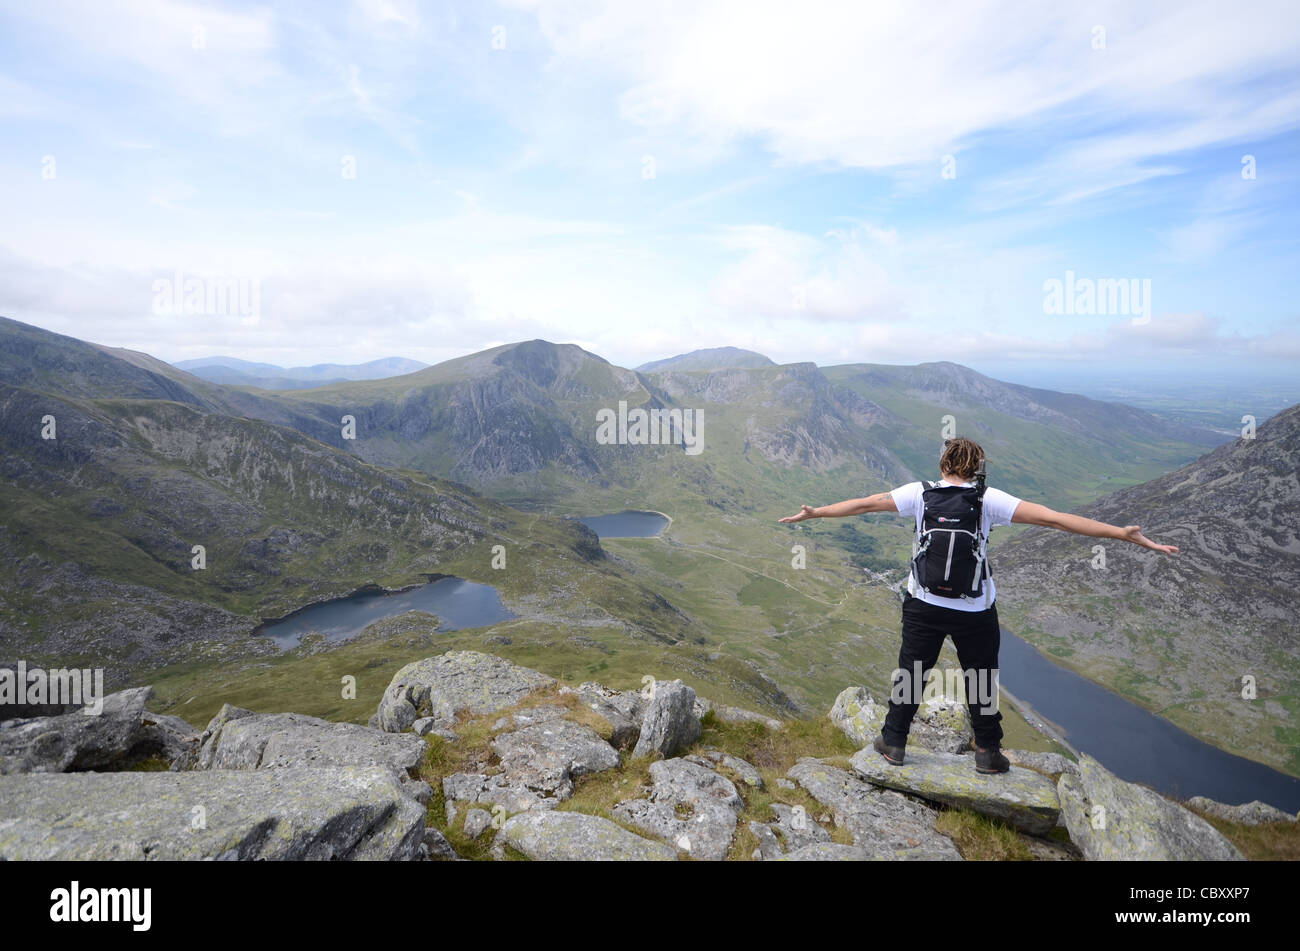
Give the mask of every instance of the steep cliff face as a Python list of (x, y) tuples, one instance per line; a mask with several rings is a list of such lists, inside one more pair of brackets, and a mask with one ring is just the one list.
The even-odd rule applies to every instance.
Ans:
[[(1300, 703), (1293, 694), (1300, 662), (1300, 408), (1295, 405), (1260, 425), (1253, 439), (1241, 438), (1155, 480), (1121, 490), (1079, 510), (1079, 514), (1118, 525), (1138, 524), (1149, 538), (1180, 547), (1180, 555), (1167, 557), (1120, 542), (1095, 540), (1037, 528), (1006, 544), (998, 553), (999, 600), (1008, 608), (1003, 618), (1019, 633), (1060, 660), (1193, 730), (1234, 748), (1235, 752), (1295, 771), (1300, 767)], [(1242, 695), (1251, 682), (1258, 686), (1255, 700)]]

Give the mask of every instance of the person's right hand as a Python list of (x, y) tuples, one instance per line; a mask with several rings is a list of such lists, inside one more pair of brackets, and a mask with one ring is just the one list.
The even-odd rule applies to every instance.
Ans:
[(816, 517), (813, 507), (806, 505), (801, 505), (801, 511), (797, 515), (781, 518), (778, 522), (785, 523), (793, 523)]
[(1145, 537), (1141, 532), (1139, 526), (1134, 525), (1124, 527), (1125, 540), (1146, 548), (1168, 554), (1177, 554), (1180, 550), (1175, 546), (1158, 544)]

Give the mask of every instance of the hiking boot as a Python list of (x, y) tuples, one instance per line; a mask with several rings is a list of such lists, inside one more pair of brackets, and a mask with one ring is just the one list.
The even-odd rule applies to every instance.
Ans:
[(881, 736), (878, 736), (873, 743), (873, 748), (884, 757), (886, 761), (893, 765), (902, 765), (904, 761), (905, 751), (903, 747), (892, 746), (887, 744)]
[(999, 747), (992, 747), (983, 749), (976, 746), (975, 762), (977, 771), (982, 774), (995, 774), (1009, 772), (1010, 762), (1001, 752)]

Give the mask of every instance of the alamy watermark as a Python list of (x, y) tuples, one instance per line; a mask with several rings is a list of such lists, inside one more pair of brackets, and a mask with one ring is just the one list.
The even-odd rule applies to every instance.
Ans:
[(1147, 278), (1077, 278), (1072, 270), (1066, 270), (1064, 281), (1056, 278), (1049, 279), (1043, 283), (1044, 296), (1043, 309), (1045, 314), (1058, 315), (1114, 315), (1133, 316), (1133, 325), (1150, 324), (1151, 312), (1151, 280)]
[(891, 675), (891, 698), (893, 702), (909, 705), (955, 698), (959, 694), (958, 685), (963, 689), (967, 705), (978, 705), (980, 714), (991, 715), (999, 710), (999, 672), (998, 668), (960, 670), (949, 668), (937, 672), (927, 681), (920, 661), (915, 661), (910, 672), (903, 668), (896, 668)]
[(636, 408), (629, 410), (627, 401), (619, 401), (618, 409), (602, 408), (596, 412), (596, 442), (602, 445), (682, 445), (686, 454), (697, 455), (703, 450), (703, 413), (700, 409)]
[(212, 277), (199, 277), (176, 271), (173, 276), (155, 279), (152, 284), (152, 308), (155, 316), (218, 316), (239, 317), (245, 325), (256, 325), (260, 320), (261, 287), (259, 278), (228, 275)]
[(87, 715), (102, 714), (104, 694), (104, 672), (102, 668), (88, 669), (69, 668), (47, 669), (27, 666), (26, 661), (18, 661), (14, 668), (0, 666), (0, 705), (57, 704), (80, 706)]

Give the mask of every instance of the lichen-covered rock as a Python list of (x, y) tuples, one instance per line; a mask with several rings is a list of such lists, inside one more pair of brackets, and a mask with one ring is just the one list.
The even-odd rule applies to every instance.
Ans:
[(573, 778), (617, 767), (620, 763), (618, 752), (589, 727), (566, 719), (550, 719), (510, 732), (497, 735), (490, 743), (499, 758), (502, 777), (508, 782), (545, 796), (563, 800), (572, 796), (574, 786)]
[(1202, 817), (1146, 788), (1120, 779), (1085, 753), (1080, 760), (1078, 774), (1064, 773), (1058, 782), (1062, 813), (1071, 839), (1089, 860), (1243, 860), (1235, 846)]
[(697, 697), (694, 706), (694, 711), (697, 717), (702, 719), (707, 713), (712, 712), (717, 719), (723, 722), (735, 724), (746, 723), (759, 723), (771, 730), (781, 730), (784, 725), (781, 720), (753, 711), (738, 707), (717, 703), (702, 697)]
[(576, 688), (561, 687), (562, 692), (575, 693), (586, 706), (611, 724), (612, 729), (610, 741), (615, 747), (622, 749), (635, 745), (640, 735), (641, 725), (649, 699), (637, 691), (619, 691), (594, 682), (584, 682)]
[(762, 790), (765, 784), (759, 771), (751, 764), (740, 758), (716, 749), (710, 749), (686, 756), (685, 759), (705, 767), (717, 770), (725, 775), (729, 773), (746, 785)]
[(441, 831), (433, 827), (427, 827), (424, 832), (423, 841), (427, 854), (428, 859), (434, 861), (453, 861), (460, 860), (452, 845)]
[(464, 834), (470, 839), (477, 839), (492, 823), (492, 816), (487, 811), (473, 807), (467, 812), (463, 827)]
[(201, 734), (186, 721), (176, 716), (156, 714), (146, 709), (142, 712), (140, 730), (132, 750), (132, 756), (160, 756), (168, 762), (172, 770), (188, 770), (195, 766), (201, 743)]
[(294, 767), (351, 766), (379, 766), (390, 770), (402, 781), (414, 776), (427, 750), (425, 742), (415, 734), (393, 734), (350, 723), (336, 723), (300, 714), (249, 714), (220, 722), (214, 717), (215, 729), (210, 727), (198, 755), (196, 768), (258, 770)]
[(940, 860), (960, 860), (961, 856), (952, 841), (935, 829), (937, 810), (929, 805), (914, 801), (897, 792), (880, 789), (865, 782), (848, 772), (811, 757), (803, 757), (786, 774), (830, 811), (836, 825), (849, 831), (856, 845), (873, 854)]
[(1218, 818), (1237, 823), (1252, 825), (1276, 822), (1296, 822), (1298, 817), (1259, 800), (1237, 805), (1228, 805), (1205, 797), (1197, 796), (1188, 800), (1188, 805)]
[[(911, 724), (907, 746), (908, 751), (918, 748), (940, 752), (958, 753), (970, 749), (974, 736), (966, 706), (953, 698), (941, 696), (923, 699)], [(869, 747), (880, 734), (888, 709), (888, 701), (878, 701), (864, 686), (854, 686), (845, 689), (837, 696), (829, 715), (832, 722), (853, 742), (861, 748)]]
[(58, 715), (6, 722), (0, 729), (0, 774), (33, 773), (53, 773), (122, 768), (138, 755), (133, 752), (138, 744), (148, 738), (142, 733), (146, 711), (145, 704), (152, 693), (152, 687), (145, 686), (121, 691), (104, 697), (99, 714), (87, 713), (80, 709)]
[(753, 857), (760, 860), (771, 860), (779, 858), (784, 854), (779, 841), (771, 827), (767, 824), (751, 820), (748, 825), (749, 830), (753, 833), (759, 844), (757, 849), (753, 852)]
[(801, 808), (796, 808), (784, 803), (774, 802), (770, 807), (777, 819), (769, 825), (783, 843), (786, 851), (794, 851), (806, 845), (831, 841), (830, 833)]
[(1077, 763), (1058, 753), (1004, 749), (1003, 753), (1011, 763), (1031, 769), (1050, 776), (1056, 777), (1063, 773), (1078, 773)]
[(495, 721), (492, 726), (494, 730), (499, 730), (529, 726), (544, 722), (564, 718), (568, 712), (567, 708), (553, 704), (542, 704), (537, 706), (525, 708)]
[(731, 781), (712, 770), (684, 759), (677, 758), (651, 763), (650, 773), (653, 784), (648, 798), (623, 801), (614, 807), (613, 816), (673, 845), (682, 852), (702, 860), (721, 860), (728, 854), (743, 802)]
[(224, 859), (228, 860), (413, 859), (424, 855), (425, 809), (406, 795), (388, 769), (340, 767), (320, 769), (42, 774), (0, 776), (0, 860), (160, 859), (165, 860)]
[(388, 732), (405, 732), (421, 717), (452, 718), (462, 709), (474, 714), (492, 713), (516, 705), (533, 691), (554, 684), (554, 678), (495, 656), (473, 651), (450, 651), (440, 655), (423, 659), (404, 666), (396, 673), (385, 691), (377, 713), (379, 727)]
[(702, 733), (700, 721), (694, 712), (695, 691), (678, 680), (657, 683), (643, 717), (639, 737), (632, 753), (638, 757), (659, 754), (669, 758), (697, 741)]
[(503, 824), (501, 834), (505, 842), (531, 859), (547, 861), (670, 861), (676, 858), (676, 852), (666, 845), (641, 837), (604, 818), (575, 812), (546, 811), (521, 813), (512, 817)]
[(550, 809), (561, 802), (559, 798), (544, 795), (528, 788), (521, 783), (514, 782), (499, 774), (467, 773), (454, 773), (443, 777), (443, 792), (450, 823), (455, 811), (454, 802), (476, 803), (491, 806), (499, 805), (509, 814), (538, 809)]
[(1007, 773), (986, 775), (976, 772), (973, 756), (908, 749), (906, 763), (900, 766), (890, 765), (873, 749), (864, 749), (853, 755), (849, 761), (858, 776), (873, 784), (901, 791), (933, 801), (966, 808), (1004, 821), (1032, 834), (1041, 835), (1051, 831), (1061, 812), (1055, 785), (1046, 777), (1034, 771), (1013, 765)]
[(780, 861), (866, 861), (876, 857), (869, 851), (858, 846), (827, 842), (820, 842), (806, 845), (781, 857)]

